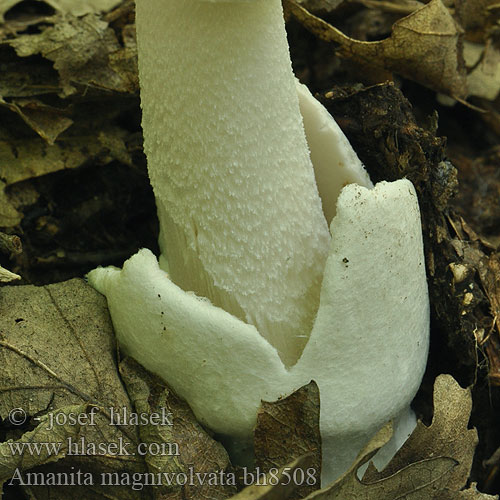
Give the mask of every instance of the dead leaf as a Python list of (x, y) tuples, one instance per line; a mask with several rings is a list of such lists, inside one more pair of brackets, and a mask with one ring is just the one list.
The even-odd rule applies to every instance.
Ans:
[[(26, 207), (35, 203), (40, 195), (32, 186), (16, 186), (17, 183), (68, 168), (75, 168), (88, 163), (100, 165), (116, 160), (127, 165), (133, 165), (128, 148), (131, 133), (124, 124), (123, 116), (131, 111), (136, 114), (137, 98), (122, 93), (135, 93), (138, 88), (136, 47), (132, 6), (129, 2), (123, 9), (112, 12), (109, 23), (91, 15), (80, 18), (56, 15), (16, 37), (12, 36), (0, 43), (2, 54), (2, 70), (0, 74), (0, 202), (0, 227), (14, 227), (20, 224)], [(78, 90), (87, 98), (59, 99), (53, 94), (65, 96)], [(33, 137), (32, 129), (40, 136)], [(39, 53), (42, 57), (30, 57)]]
[(72, 125), (73, 121), (65, 115), (64, 111), (54, 107), (46, 105), (40, 101), (35, 99), (19, 99), (9, 103), (0, 97), (0, 104), (6, 107), (17, 114), (42, 138), (50, 145), (53, 145), (58, 136)]
[[(164, 382), (150, 374), (132, 359), (128, 358), (120, 363), (120, 371), (136, 411), (141, 414), (167, 415), (168, 425), (139, 425), (140, 442), (153, 452), (146, 455), (145, 459), (149, 472), (153, 474), (164, 473), (170, 476), (173, 484), (169, 486), (164, 475), (160, 485), (154, 487), (155, 497), (164, 500), (220, 500), (228, 498), (236, 492), (236, 476), (232, 471), (227, 453), (221, 444), (210, 437), (200, 426), (188, 405), (182, 401), (166, 387)], [(176, 480), (177, 476), (182, 478), (186, 473), (190, 478), (192, 473), (195, 480), (184, 485)], [(155, 453), (158, 448), (162, 453)]]
[(293, 479), (297, 471), (303, 472), (308, 470), (311, 466), (311, 455), (307, 455), (297, 459), (291, 463), (282, 468), (276, 473), (270, 474), (261, 478), (260, 485), (254, 484), (248, 486), (239, 493), (229, 500), (285, 500), (289, 499), (291, 494), (295, 491), (297, 486)]
[[(357, 478), (358, 465), (367, 460), (360, 459), (345, 475), (332, 485), (309, 496), (306, 500), (394, 500), (398, 499), (413, 500), (438, 500), (450, 498), (475, 498), (474, 496), (457, 496), (468, 481), (477, 440), (476, 430), (467, 428), (472, 404), (470, 390), (460, 388), (455, 380), (450, 375), (440, 375), (436, 380), (434, 388), (434, 416), (430, 428), (418, 421), (417, 427), (411, 436), (385, 469), (379, 474), (371, 464), (362, 481)], [(370, 443), (372, 452), (377, 447)], [(472, 494), (474, 490), (469, 490), (466, 495)], [(452, 497), (451, 492), (456, 496)]]
[(472, 483), (469, 489), (457, 492), (458, 491), (443, 490), (435, 500), (498, 500), (498, 495), (494, 496), (479, 492), (476, 487), (476, 483)]
[[(409, 464), (435, 457), (447, 457), (456, 461), (456, 467), (447, 475), (440, 489), (446, 488), (452, 491), (458, 492), (465, 486), (469, 477), (475, 450), (478, 440), (476, 430), (468, 428), (472, 403), (470, 389), (462, 389), (450, 375), (441, 375), (435, 380), (434, 391), (434, 413), (432, 423), (428, 428), (420, 420), (416, 428), (408, 440), (381, 474), (381, 478), (393, 474)], [(435, 498), (429, 495), (424, 498)], [(409, 470), (411, 476), (411, 466)]]
[[(45, 3), (61, 13), (67, 13), (76, 16), (81, 16), (90, 13), (102, 12), (110, 10), (118, 5), (122, 0), (44, 0)], [(4, 21), (3, 15), (10, 9), (21, 2), (21, 0), (2, 0), (0, 7), (0, 22)]]
[(53, 62), (54, 68), (58, 71), (62, 88), (62, 95), (66, 97), (76, 92), (75, 84), (85, 87), (96, 87), (100, 89), (118, 92), (134, 92), (136, 89), (131, 82), (130, 72), (136, 72), (135, 67), (136, 63), (134, 53), (124, 58), (131, 64), (124, 75), (120, 74), (117, 69), (121, 66), (114, 62), (114, 69), (110, 62), (110, 56), (116, 61), (118, 52), (123, 50), (119, 43), (113, 30), (109, 27), (107, 22), (92, 14), (88, 14), (82, 18), (78, 18), (68, 15), (63, 18), (53, 20), (55, 24), (45, 28), (40, 34), (24, 34), (2, 43), (12, 46), (19, 57), (26, 57), (38, 54)]
[(437, 487), (457, 464), (453, 459), (446, 457), (437, 457), (418, 462), (400, 470), (393, 475), (382, 480), (374, 481), (359, 480), (355, 472), (350, 474), (347, 478), (331, 487), (309, 496), (306, 500), (397, 500), (401, 499), (410, 500), (430, 500), (434, 498), (433, 491)]
[(348, 499), (358, 500), (358, 497), (352, 496), (342, 496), (350, 491), (352, 493), (358, 486), (359, 481), (357, 477), (357, 472), (360, 466), (367, 462), (376, 452), (390, 440), (393, 432), (391, 424), (387, 424), (373, 437), (359, 454), (357, 458), (348, 471), (347, 471), (336, 481), (330, 485), (309, 495), (305, 500), (327, 500), (334, 499), (343, 500)]
[(432, 89), (449, 95), (460, 100), (467, 96), (466, 78), (460, 48), (461, 30), (441, 0), (433, 0), (407, 16), (394, 23), (391, 36), (384, 40), (373, 42), (362, 42), (346, 36), (338, 29), (310, 13), (292, 0), (285, 0), (286, 7), (301, 23), (320, 38), (328, 42), (334, 42), (340, 44), (340, 54), (351, 59), (361, 65), (370, 68), (376, 67), (402, 75)]
[[(86, 106), (88, 114), (80, 115), (81, 110), (77, 110), (78, 117), (78, 124), (71, 128), (71, 133), (66, 135), (63, 142), (56, 142), (52, 147), (38, 137), (26, 137), (17, 129), (14, 133), (7, 128), (0, 129), (0, 177), (7, 186), (36, 177), (70, 168), (76, 168), (90, 161), (100, 164), (108, 163), (113, 160), (118, 160), (128, 165), (132, 164), (125, 142), (127, 131), (105, 122), (113, 120), (117, 111), (100, 104), (90, 104)], [(98, 112), (99, 107), (102, 116), (94, 118), (92, 129), (91, 115)], [(10, 123), (12, 129), (16, 126)]]
[(494, 46), (490, 44), (485, 45), (464, 41), (464, 56), (465, 62), (468, 67), (473, 67), (473, 70), (468, 74), (467, 79), (469, 94), (475, 96), (494, 101), (500, 92), (500, 51)]
[[(49, 453), (45, 462), (31, 456), (22, 462), (28, 468), (37, 463), (45, 476), (56, 471), (66, 474), (79, 469), (92, 475), (94, 492), (104, 496), (110, 487), (103, 483), (103, 474), (124, 474), (128, 477), (145, 471), (145, 465), (140, 456), (133, 455), (139, 441), (136, 427), (131, 425), (111, 425), (110, 407), (131, 412), (132, 407), (118, 376), (115, 358), (115, 343), (105, 299), (82, 280), (74, 279), (67, 282), (41, 287), (30, 286), (2, 287), (0, 299), (0, 415), (5, 425), (13, 411), (24, 413), (28, 429), (11, 425), (2, 429), (8, 439), (23, 441), (34, 435), (26, 434), (34, 424), (40, 433), (36, 418), (44, 419), (50, 414), (66, 411), (70, 406), (81, 405), (96, 407), (99, 411), (95, 414), (94, 425), (81, 424), (77, 442), (72, 442), (72, 453), (66, 452), (65, 459), (49, 465), (53, 453)], [(87, 498), (84, 486), (57, 487), (50, 498)], [(140, 494), (119, 483), (111, 487), (114, 494), (121, 498), (140, 498)], [(0, 459), (0, 468), (11, 468), (18, 456), (3, 453)], [(58, 432), (69, 433), (69, 429), (60, 429), (56, 424), (52, 439), (45, 433), (42, 441), (60, 441)], [(43, 487), (32, 487), (28, 489), (37, 499), (43, 493)], [(23, 474), (29, 472), (23, 468)]]
[[(39, 423), (33, 431), (26, 432), (17, 440), (10, 439), (6, 442), (0, 443), (0, 484), (6, 481), (12, 484), (19, 484), (17, 479), (10, 480), (14, 474), (18, 475), (36, 466), (60, 460), (66, 456), (69, 448), (68, 443), (77, 442), (81, 426), (77, 423), (73, 425), (67, 423), (70, 415), (87, 414), (89, 407), (86, 403), (60, 408), (53, 413), (53, 417), (65, 423), (50, 429), (51, 425), (47, 414), (37, 419)], [(24, 415), (23, 410), (18, 408), (9, 414), (9, 420), (16, 418), (22, 419)], [(44, 443), (50, 443), (47, 447)], [(14, 413), (17, 409), (18, 414)]]
[(317, 384), (313, 381), (285, 398), (272, 403), (262, 402), (257, 417), (257, 424), (254, 433), (255, 466), (266, 474), (273, 468), (277, 469), (284, 466), (300, 456), (311, 454), (311, 468), (315, 470), (316, 484), (311, 485), (304, 483), (288, 498), (295, 499), (303, 498), (319, 487), (319, 479), (321, 475), (321, 437), (319, 429), (319, 418), (320, 400)]
[[(127, 164), (132, 164), (125, 141), (128, 132), (117, 127), (101, 125), (100, 120), (94, 120), (94, 129), (90, 129), (92, 123), (88, 123), (89, 128), (85, 130), (85, 122), (81, 121), (79, 126), (74, 130), (73, 134), (65, 137), (63, 142), (57, 142), (52, 146), (40, 138), (29, 138), (17, 136), (7, 129), (0, 130), (0, 187), (0, 227), (13, 227), (19, 224), (22, 219), (22, 214), (18, 212), (15, 200), (6, 192), (6, 188), (23, 181), (66, 169), (79, 167), (91, 161), (97, 164), (105, 164), (115, 159)], [(107, 117), (106, 108), (102, 107), (103, 113), (102, 118)], [(88, 113), (94, 110), (89, 106)]]
[(122, 0), (44, 0), (55, 9), (63, 13), (68, 13), (77, 16), (82, 16), (89, 13), (107, 12), (120, 4)]

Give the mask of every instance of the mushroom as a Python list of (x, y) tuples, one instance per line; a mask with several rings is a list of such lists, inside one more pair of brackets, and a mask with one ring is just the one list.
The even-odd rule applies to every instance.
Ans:
[(160, 221), (160, 261), (148, 250), (142, 249), (119, 268), (99, 268), (88, 273), (89, 283), (106, 296), (118, 340), (125, 351), (162, 378), (188, 402), (199, 420), (216, 432), (229, 437), (234, 457), (245, 455), (261, 400), (275, 401), (315, 379), (319, 387), (321, 403), (320, 425), (323, 443), (323, 483), (331, 481), (347, 469), (362, 446), (387, 421), (395, 418), (399, 435), (406, 435), (413, 421), (409, 406), (423, 376), (428, 350), (429, 310), (418, 202), (414, 188), (407, 179), (373, 186), (364, 168), (332, 117), (303, 85), (296, 83), (291, 67), (280, 0), (217, 1), (137, 0), (137, 31), (145, 148)]

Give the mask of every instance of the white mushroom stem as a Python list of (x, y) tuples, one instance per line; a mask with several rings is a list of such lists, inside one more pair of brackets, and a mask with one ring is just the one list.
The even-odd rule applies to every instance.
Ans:
[(156, 195), (161, 225), (160, 245), (173, 281), (185, 290), (192, 290), (248, 323), (255, 325), (261, 334), (275, 346), (286, 365), (295, 362), (307, 340), (318, 305), (320, 285), (330, 239), (307, 147), (288, 50), (280, 0), (256, 0), (249, 2), (217, 2), (149, 0), (137, 2), (137, 25), (144, 137), (150, 176)]

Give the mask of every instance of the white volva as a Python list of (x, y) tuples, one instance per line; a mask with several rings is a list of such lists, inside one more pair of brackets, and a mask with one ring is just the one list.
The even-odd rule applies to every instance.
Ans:
[(124, 350), (161, 377), (190, 404), (200, 422), (238, 443), (250, 442), (260, 400), (274, 401), (315, 379), (320, 389), (324, 484), (345, 471), (368, 439), (390, 418), (406, 425), (409, 405), (419, 385), (425, 367), (428, 347), (429, 311), (418, 204), (414, 188), (408, 180), (373, 185), (351, 147), (333, 119), (304, 86), (295, 83), (287, 47), (280, 0), (219, 1), (183, 0), (137, 0), (137, 23), (144, 136), (150, 176), (157, 201), (160, 224), (161, 268), (152, 252), (143, 249), (125, 263), (123, 269), (99, 268), (89, 274), (89, 282), (106, 296), (117, 336)]

